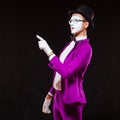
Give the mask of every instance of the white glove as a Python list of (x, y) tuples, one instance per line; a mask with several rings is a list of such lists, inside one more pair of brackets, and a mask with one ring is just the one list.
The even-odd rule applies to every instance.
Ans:
[(43, 112), (47, 114), (51, 113), (51, 111), (49, 107), (51, 103), (52, 99), (51, 97), (51, 99), (47, 99), (45, 98), (42, 108), (42, 112)]
[(38, 41), (38, 45), (40, 49), (44, 51), (48, 56), (50, 56), (52, 52), (52, 50), (48, 44), (43, 38), (38, 35), (35, 36), (41, 41)]

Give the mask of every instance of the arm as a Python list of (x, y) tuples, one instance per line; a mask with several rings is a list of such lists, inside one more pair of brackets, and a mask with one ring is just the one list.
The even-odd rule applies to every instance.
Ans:
[(48, 93), (45, 98), (42, 108), (42, 112), (46, 114), (50, 114), (51, 112), (50, 108), (49, 108), (51, 104), (53, 97), (55, 93), (55, 89), (52, 87), (51, 87)]
[(88, 59), (90, 59), (92, 51), (90, 47), (88, 45), (84, 45), (82, 46), (80, 47), (82, 48), (79, 48), (78, 52), (73, 60), (68, 63), (69, 64), (64, 64), (60, 62), (59, 58), (56, 56), (51, 59), (49, 65), (52, 69), (58, 72), (63, 78), (70, 77), (74, 73), (84, 65), (87, 60), (88, 62)]
[(42, 108), (42, 112), (46, 114), (52, 113), (51, 112), (50, 107), (49, 109), (52, 99), (52, 97), (48, 94), (47, 94), (44, 101)]
[[(39, 36), (37, 37), (40, 41), (37, 43), (39, 44), (39, 48), (45, 52), (50, 59), (48, 60), (50, 60), (50, 64), (49, 65), (52, 69), (56, 71), (64, 78), (69, 77), (79, 70), (84, 64), (87, 60), (89, 63), (90, 57), (91, 59), (92, 50), (90, 46), (88, 45), (90, 44), (85, 44), (79, 47), (81, 48), (78, 48), (77, 53), (75, 57), (72, 61), (67, 64), (61, 63), (61, 62), (57, 56), (52, 52), (51, 52), (52, 50), (51, 49), (45, 40)], [(88, 62), (87, 64), (89, 64)]]
[(48, 93), (51, 97), (54, 97), (55, 91), (56, 90), (52, 87), (51, 87)]

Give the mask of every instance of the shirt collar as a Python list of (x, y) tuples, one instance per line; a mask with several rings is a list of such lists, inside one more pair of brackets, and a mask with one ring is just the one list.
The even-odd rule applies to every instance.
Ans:
[(88, 36), (78, 36), (74, 39), (76, 39), (76, 41), (80, 41), (88, 38), (86, 37)]

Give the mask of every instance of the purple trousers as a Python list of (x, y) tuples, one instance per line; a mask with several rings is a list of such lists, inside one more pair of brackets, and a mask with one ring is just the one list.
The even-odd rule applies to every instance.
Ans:
[(71, 104), (67, 105), (62, 102), (62, 100), (57, 96), (59, 95), (55, 95), (54, 97), (53, 106), (53, 114), (54, 120), (82, 120), (82, 114), (83, 106), (85, 105), (77, 104), (79, 103)]

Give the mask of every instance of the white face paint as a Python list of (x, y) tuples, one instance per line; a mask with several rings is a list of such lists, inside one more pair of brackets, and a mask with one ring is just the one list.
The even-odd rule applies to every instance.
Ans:
[(83, 22), (84, 21), (82, 17), (78, 16), (72, 16), (70, 20), (69, 19), (69, 23), (71, 32), (71, 34), (79, 33), (77, 32), (81, 31)]

